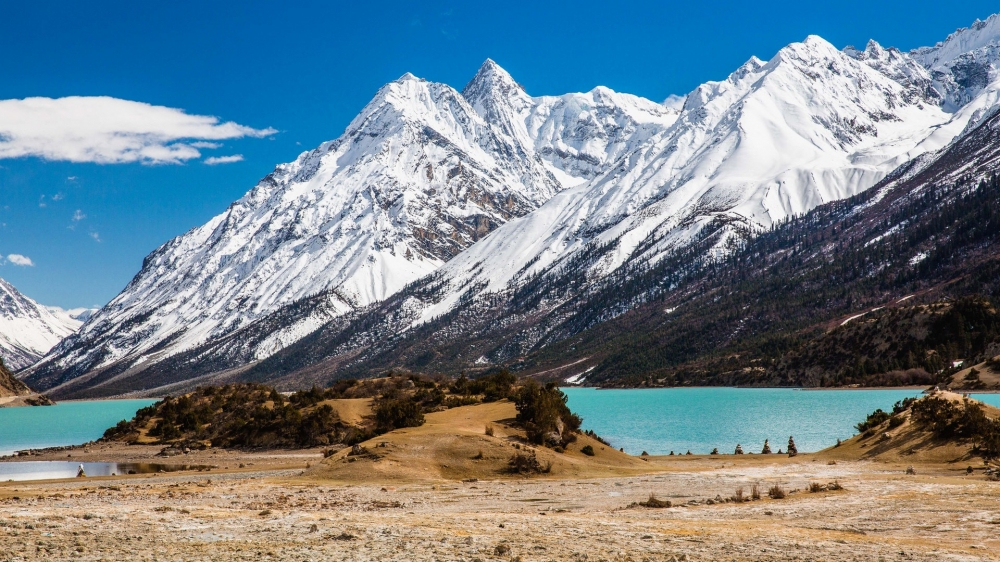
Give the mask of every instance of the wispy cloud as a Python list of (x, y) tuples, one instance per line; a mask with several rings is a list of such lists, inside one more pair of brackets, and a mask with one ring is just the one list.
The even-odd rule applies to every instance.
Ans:
[(224, 146), (220, 143), (210, 142), (206, 141), (198, 141), (187, 143), (191, 146), (195, 148), (206, 149), (216, 149)]
[(20, 100), (0, 100), (0, 158), (37, 157), (54, 161), (89, 162), (107, 164), (137, 162), (145, 164), (174, 164), (201, 157), (198, 148), (210, 148), (204, 143), (217, 144), (213, 141), (251, 137), (259, 138), (276, 133), (274, 129), (257, 129), (231, 122), (221, 122), (215, 117), (188, 114), (179, 109), (108, 97), (68, 97), (55, 99), (37, 97)]
[(89, 232), (89, 236), (96, 242), (100, 243), (102, 241), (98, 232), (94, 231), (90, 231), (92, 232)]
[(686, 100), (686, 96), (682, 96), (674, 94), (672, 94), (664, 100), (663, 105), (669, 108), (674, 109), (680, 111), (683, 107)]
[(214, 165), (232, 163), (243, 161), (244, 159), (243, 155), (239, 154), (234, 155), (225, 156), (217, 157), (210, 157), (205, 159), (204, 163), (208, 165)]
[(33, 267), (34, 265), (33, 261), (28, 257), (23, 255), (17, 254), (11, 254), (7, 256), (7, 260), (14, 265), (18, 266), (27, 267)]
[(88, 216), (79, 209), (77, 209), (74, 213), (72, 217), (72, 221), (74, 222), (78, 222), (83, 220)]

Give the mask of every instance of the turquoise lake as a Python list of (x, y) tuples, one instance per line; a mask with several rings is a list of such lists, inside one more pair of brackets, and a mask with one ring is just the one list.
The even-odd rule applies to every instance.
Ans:
[(8, 455), (18, 450), (80, 444), (100, 438), (106, 429), (116, 424), (123, 419), (131, 419), (137, 410), (156, 402), (152, 400), (106, 400), (97, 401), (61, 402), (54, 406), (36, 407), (0, 408), (0, 455)]
[[(720, 452), (731, 453), (738, 442), (746, 452), (760, 452), (765, 438), (769, 439), (773, 451), (786, 448), (789, 435), (793, 435), (800, 452), (816, 451), (854, 434), (854, 425), (878, 407), (888, 411), (896, 401), (919, 394), (918, 390), (819, 390), (716, 388), (604, 390), (585, 388), (565, 388), (570, 408), (584, 418), (583, 428), (593, 430), (617, 447), (624, 447), (630, 454), (639, 454), (644, 450), (651, 454), (692, 453), (707, 454), (716, 446)], [(123, 419), (131, 419), (137, 410), (155, 402), (151, 400), (108, 400), (98, 401), (64, 402), (50, 407), (0, 408), (0, 455), (7, 455), (17, 450), (79, 444), (98, 439), (106, 429)], [(976, 398), (1000, 408), (1000, 394), (972, 394)]]
[[(889, 412), (896, 401), (921, 394), (919, 390), (829, 390), (710, 388), (597, 390), (590, 388), (564, 388), (570, 409), (584, 417), (583, 428), (592, 430), (616, 447), (623, 447), (627, 453), (684, 454), (689, 450), (695, 454), (708, 454), (716, 446), (720, 453), (732, 453), (738, 443), (747, 452), (759, 453), (768, 438), (773, 452), (786, 449), (789, 436), (794, 436), (798, 452), (814, 452), (835, 444), (837, 439), (846, 439), (855, 434), (854, 425), (878, 407)], [(1000, 394), (973, 394), (975, 398), (1000, 407)]]

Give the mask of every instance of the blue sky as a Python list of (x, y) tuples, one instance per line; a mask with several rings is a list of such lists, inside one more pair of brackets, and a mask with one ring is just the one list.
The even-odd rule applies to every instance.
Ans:
[[(407, 72), (462, 88), (486, 57), (494, 58), (534, 95), (586, 91), (599, 84), (661, 101), (670, 94), (685, 94), (703, 81), (721, 79), (752, 55), (767, 59), (785, 44), (817, 33), (838, 46), (863, 44), (870, 38), (905, 49), (933, 43), (999, 9), (994, 2), (841, 2), (417, 2), (26, 2), (6, 2), (0, 26), (0, 101), (32, 97), (107, 96), (161, 107), (122, 104), (91, 108), (72, 102), (26, 114), (47, 117), (18, 124), (33, 147), (25, 157), (9, 146), (0, 158), (0, 274), (39, 302), (66, 307), (102, 305), (119, 292), (139, 269), (143, 257), (164, 242), (218, 214), (277, 165), (336, 136), (382, 84)], [(170, 129), (165, 140), (152, 140), (144, 128), (129, 138), (141, 144), (136, 150), (96, 154), (107, 142), (102, 129), (114, 115), (137, 125)], [(60, 138), (50, 143), (44, 128), (66, 124), (56, 109), (90, 118), (82, 130), (97, 139)], [(0, 102), (0, 120), (25, 114), (23, 104)], [(165, 154), (178, 138), (187, 138), (185, 152)], [(238, 156), (239, 161), (208, 166), (205, 159)], [(217, 116), (190, 124), (184, 114), (163, 108), (180, 108), (189, 116)]]

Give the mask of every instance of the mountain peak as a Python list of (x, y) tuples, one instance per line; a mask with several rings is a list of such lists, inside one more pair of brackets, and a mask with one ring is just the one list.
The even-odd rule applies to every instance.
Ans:
[(491, 59), (487, 58), (480, 67), (473, 79), (466, 85), (462, 92), (465, 97), (472, 103), (473, 99), (491, 91), (505, 93), (509, 93), (519, 90), (524, 93), (523, 87), (515, 81), (508, 72)]
[(977, 20), (967, 28), (961, 28), (952, 33), (944, 40), (931, 47), (922, 47), (909, 52), (912, 56), (927, 68), (934, 68), (947, 65), (961, 55), (980, 49), (987, 46), (1000, 44), (1000, 14), (993, 14), (985, 20)]
[(462, 95), (477, 113), (487, 121), (492, 123), (502, 131), (519, 138), (522, 126), (515, 126), (514, 121), (521, 120), (518, 116), (527, 111), (533, 106), (532, 98), (525, 92), (524, 88), (513, 79), (510, 74), (491, 59), (487, 59), (481, 66), (474, 78), (462, 89)]

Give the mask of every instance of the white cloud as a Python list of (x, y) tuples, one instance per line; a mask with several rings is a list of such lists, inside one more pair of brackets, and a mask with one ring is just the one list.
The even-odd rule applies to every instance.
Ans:
[(86, 218), (87, 215), (83, 213), (80, 209), (77, 209), (74, 213), (72, 217), (72, 221), (74, 222), (78, 222)]
[(100, 243), (102, 241), (98, 232), (92, 231), (90, 233), (89, 231), (89, 236), (96, 242)]
[(187, 143), (191, 146), (195, 148), (208, 149), (216, 149), (224, 146), (220, 143), (211, 142), (203, 141), (197, 141), (195, 142)]
[(204, 163), (208, 165), (213, 165), (233, 163), (243, 161), (244, 159), (243, 155), (239, 154), (227, 156), (217, 157), (210, 157), (205, 159)]
[(0, 158), (36, 157), (55, 161), (90, 162), (106, 164), (136, 162), (147, 164), (174, 164), (201, 157), (198, 148), (209, 148), (201, 142), (248, 137), (260, 138), (278, 132), (270, 128), (259, 130), (232, 122), (220, 122), (217, 117), (186, 114), (183, 110), (108, 97), (68, 97), (55, 99), (37, 97), (22, 99), (0, 100)]
[(65, 195), (60, 192), (55, 194), (50, 198), (54, 201), (60, 201), (65, 198)]
[(683, 107), (686, 100), (686, 96), (681, 96), (674, 94), (672, 94), (664, 100), (663, 105), (669, 108), (674, 109), (680, 111)]
[(11, 254), (6, 257), (11, 263), (18, 266), (23, 266), (32, 267), (35, 265), (29, 257), (18, 254)]

